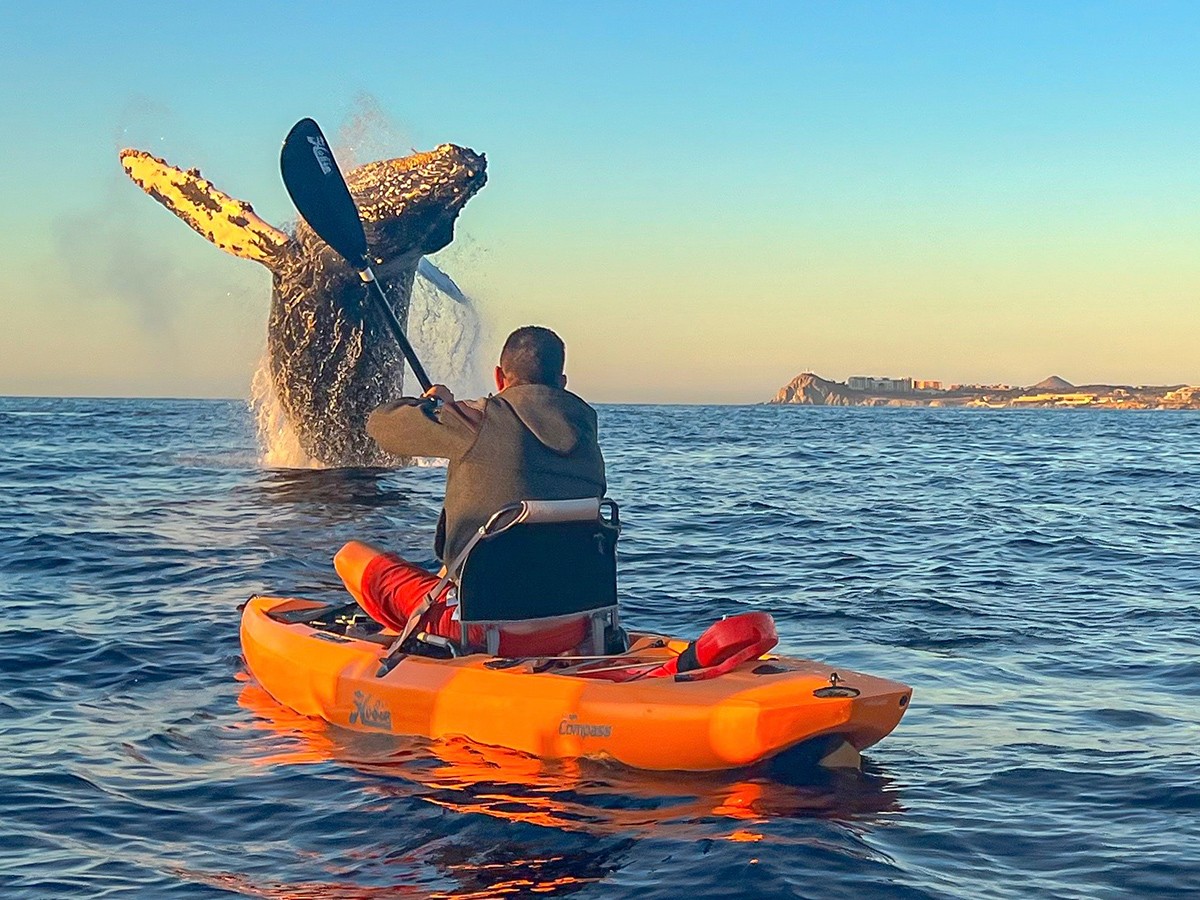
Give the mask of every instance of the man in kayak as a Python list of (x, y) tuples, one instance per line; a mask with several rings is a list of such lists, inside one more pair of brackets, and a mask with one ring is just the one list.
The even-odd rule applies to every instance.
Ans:
[[(367, 430), (383, 450), (401, 457), (437, 457), (449, 460), (444, 505), (438, 524), (434, 552), (447, 565), (451, 565), (474, 533), (501, 507), (523, 500), (557, 500), (604, 496), (606, 486), (604, 463), (597, 439), (596, 413), (584, 400), (566, 390), (565, 347), (558, 335), (545, 327), (527, 326), (515, 330), (506, 340), (494, 373), (497, 393), (480, 400), (457, 401), (445, 385), (436, 385), (419, 398), (407, 398), (379, 407), (369, 418)], [(335, 568), (353, 596), (374, 619), (401, 632), (438, 580), (438, 575), (370, 545), (352, 540), (335, 555)], [(422, 617), (424, 631), (456, 639), (460, 636), (453, 595), (441, 594)], [(564, 633), (523, 634), (521, 653), (555, 652), (569, 637)], [(515, 640), (503, 641), (511, 651)]]

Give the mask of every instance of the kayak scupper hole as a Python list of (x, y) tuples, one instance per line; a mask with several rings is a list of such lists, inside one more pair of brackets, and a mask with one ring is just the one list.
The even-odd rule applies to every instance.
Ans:
[(859, 696), (860, 690), (844, 685), (822, 687), (813, 691), (814, 696), (820, 698), (850, 698)]
[(759, 675), (765, 675), (782, 674), (791, 670), (789, 668), (769, 663), (765, 663), (756, 667), (752, 670), (752, 674)]
[(495, 658), (484, 663), (484, 667), (490, 669), (507, 669), (521, 664), (528, 661), (520, 658)]

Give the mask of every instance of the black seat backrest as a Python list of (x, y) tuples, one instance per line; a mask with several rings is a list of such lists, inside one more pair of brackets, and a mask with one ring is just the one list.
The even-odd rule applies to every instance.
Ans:
[(466, 623), (539, 619), (604, 609), (617, 606), (616, 547), (619, 528), (615, 503), (605, 500), (611, 519), (595, 518), (572, 521), (520, 521), (480, 537), (463, 562), (457, 579), (461, 620)]

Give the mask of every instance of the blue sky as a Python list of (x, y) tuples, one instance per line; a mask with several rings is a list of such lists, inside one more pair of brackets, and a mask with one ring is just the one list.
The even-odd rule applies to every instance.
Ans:
[(141, 16), (104, 4), (7, 5), (0, 24), (1, 112), (12, 144), (0, 178), (0, 299), (11, 327), (0, 338), (0, 392), (243, 395), (263, 342), (269, 286), (264, 272), (209, 247), (126, 181), (115, 159), (119, 146), (138, 146), (204, 174), (278, 224), (292, 216), (277, 173), (278, 143), (296, 118), (313, 115), (332, 133), (352, 119), (369, 123), (361, 151), (382, 157), (452, 140), (488, 154), (490, 182), (460, 218), (459, 239), (439, 260), (478, 299), (496, 334), (532, 320), (558, 328), (568, 340), (573, 386), (602, 401), (756, 401), (805, 368), (836, 379), (859, 373), (1030, 383), (1055, 371), (1073, 381), (1200, 382), (1200, 7), (1191, 3), (388, 4), (199, 4)]

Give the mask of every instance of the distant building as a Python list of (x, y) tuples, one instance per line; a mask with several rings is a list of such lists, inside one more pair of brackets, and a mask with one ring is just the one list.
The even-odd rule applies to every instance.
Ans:
[(914, 379), (912, 382), (913, 389), (917, 391), (942, 391), (942, 385), (941, 380), (928, 380)]
[(909, 378), (881, 378), (866, 376), (851, 376), (847, 383), (849, 388), (870, 393), (907, 393), (913, 390), (913, 380)]
[(950, 390), (955, 391), (969, 391), (973, 392), (996, 391), (1010, 391), (1014, 389), (1011, 386), (1006, 384), (987, 384), (973, 383), (969, 384), (965, 383), (959, 384), (950, 384)]
[(1086, 405), (1096, 402), (1097, 395), (1089, 393), (1042, 393), (1033, 395), (1024, 395), (1014, 398), (1010, 401), (1013, 406), (1026, 405), (1043, 405), (1052, 404), (1062, 406), (1071, 406)]

